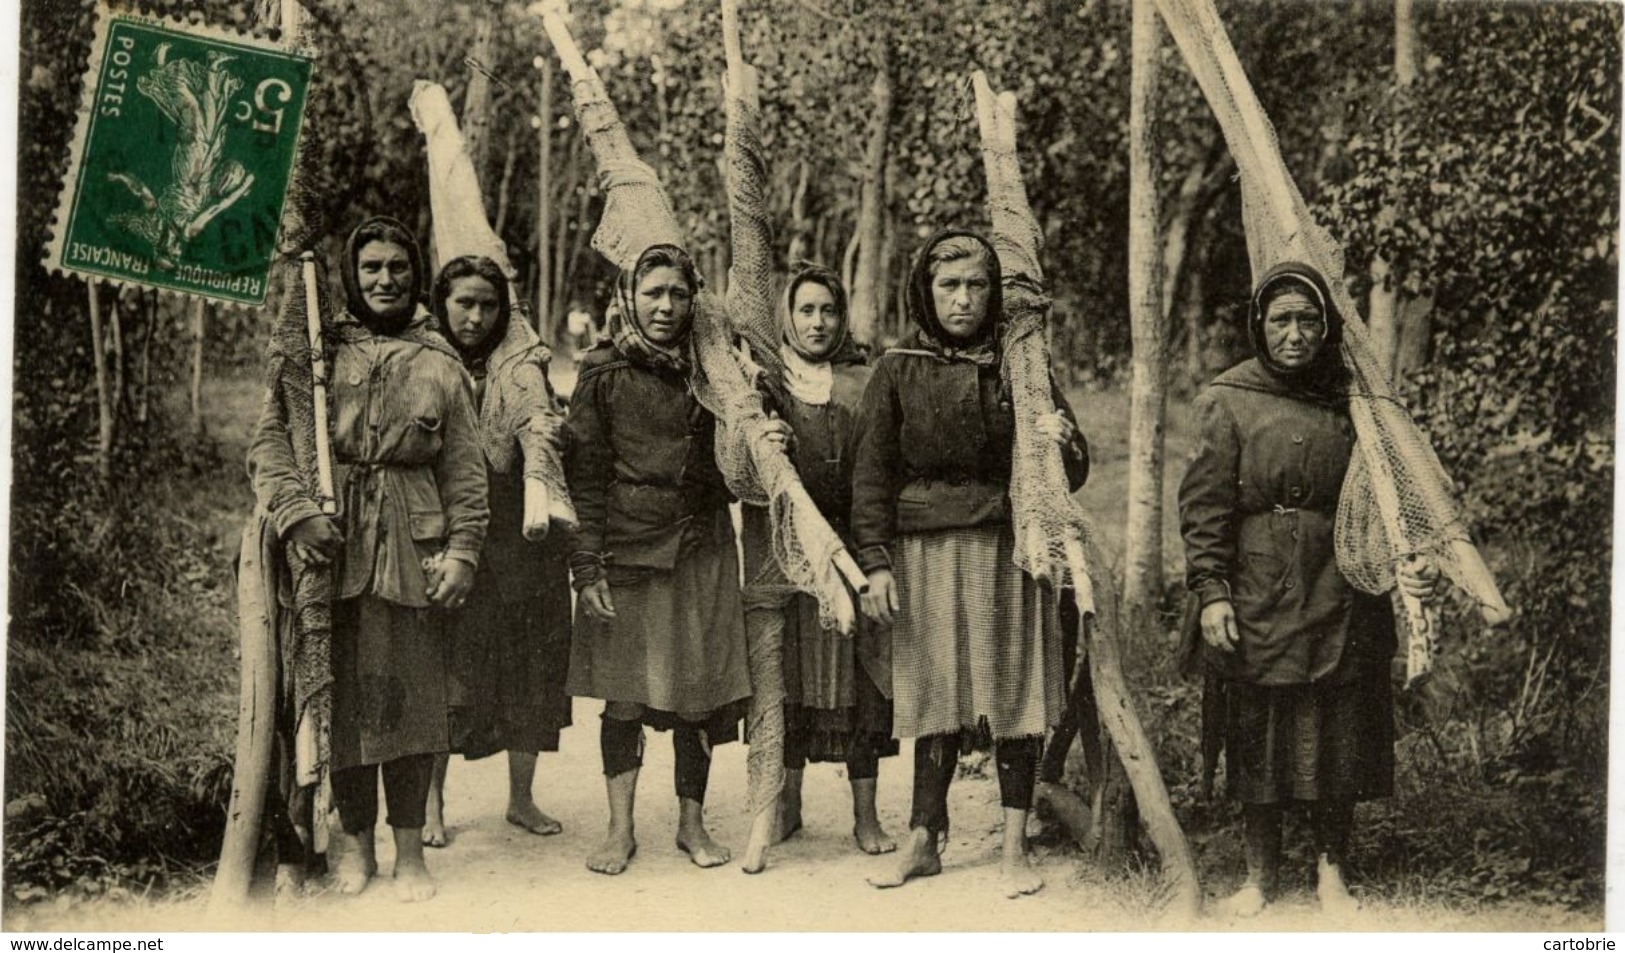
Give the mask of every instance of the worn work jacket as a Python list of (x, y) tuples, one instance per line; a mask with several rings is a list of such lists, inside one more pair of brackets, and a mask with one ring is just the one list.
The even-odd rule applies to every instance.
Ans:
[(685, 376), (675, 370), (651, 368), (631, 362), (615, 347), (605, 343), (587, 354), (573, 395), (566, 423), (566, 477), (579, 522), (574, 550), (599, 555), (608, 566), (668, 570), (674, 567), (686, 534), (711, 533), (717, 513), (733, 501), (714, 457), (715, 420), (692, 393)]
[[(335, 323), (331, 368), (331, 436), (338, 525), (345, 539), (336, 568), (339, 600), (369, 594), (408, 607), (429, 606), (423, 559), (439, 554), (477, 565), (488, 524), (486, 466), (479, 439), (471, 380), (449, 348), (428, 329), (428, 314), (422, 312), (402, 337), (377, 336), (346, 315)], [(268, 400), (254, 434), (247, 461), (255, 491), (282, 539), (301, 520), (321, 514), (295, 463), (283, 407)]]
[(1199, 436), (1180, 490), (1180, 517), (1187, 567), (1187, 585), (1203, 606), (1226, 599), (1232, 602), (1242, 642), (1235, 653), (1207, 652), (1208, 662), (1228, 677), (1262, 685), (1300, 684), (1349, 673), (1343, 661), (1391, 655), (1394, 645), (1393, 617), (1387, 598), (1358, 594), (1338, 570), (1333, 540), (1336, 509), (1354, 445), (1354, 431), (1344, 402), (1308, 398), (1252, 359), (1222, 374), (1195, 402)]
[[(1001, 392), (999, 366), (949, 360), (918, 351), (890, 351), (878, 361), (861, 403), (852, 485), (851, 529), (859, 564), (866, 572), (891, 566), (889, 547), (904, 534), (1009, 523), (1009, 485), (1015, 430), (1013, 407)], [(1088, 475), (1087, 445), (1080, 434), (1062, 452), (1071, 489), (1081, 488)], [(1070, 418), (1073, 412), (1052, 381), (1052, 395), (1059, 410)]]

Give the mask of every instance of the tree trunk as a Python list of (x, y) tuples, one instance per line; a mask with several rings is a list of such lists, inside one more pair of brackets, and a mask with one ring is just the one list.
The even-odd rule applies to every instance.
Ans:
[[(111, 378), (111, 395), (115, 417), (124, 406), (127, 399), (126, 386), (126, 372), (127, 362), (123, 329), (123, 306), (126, 294), (116, 293), (113, 299), (113, 304), (107, 313), (110, 335), (110, 345), (109, 354)], [(133, 292), (139, 297), (140, 291)]]
[(1205, 243), (1196, 243), (1187, 264), (1187, 272), (1180, 303), (1186, 338), (1186, 371), (1193, 392), (1206, 385), (1209, 378), (1206, 350), (1206, 285), (1207, 247)]
[(91, 280), (88, 285), (89, 309), (92, 334), (92, 351), (98, 400), (98, 426), (97, 461), (98, 475), (104, 483), (111, 482), (111, 458), (114, 434), (113, 400), (109, 378), (98, 282)]
[(490, 82), (486, 72), (493, 67), (493, 22), (499, 9), (494, 3), (482, 2), (476, 16), (475, 37), (470, 57), (472, 61), (460, 125), (469, 155), (483, 194), (488, 194), (484, 177), (489, 140)]
[(140, 372), (139, 392), (135, 407), (135, 420), (144, 426), (149, 420), (151, 382), (151, 358), (153, 342), (157, 334), (159, 321), (159, 301), (157, 291), (152, 291), (146, 297), (147, 326), (142, 346)]
[(540, 100), (538, 110), (538, 201), (535, 233), (537, 242), (536, 299), (536, 325), (538, 332), (545, 335), (550, 333), (549, 321), (552, 315), (553, 284), (549, 242), (552, 194), (551, 167), (551, 144), (553, 101), (553, 64), (545, 55), (536, 57), (541, 77)]
[(787, 263), (813, 258), (811, 229), (808, 212), (808, 199), (810, 188), (810, 163), (804, 159), (798, 163), (796, 184), (792, 193), (790, 208), (790, 236), (787, 248)]
[[(1403, 276), (1394, 272), (1391, 263), (1379, 256), (1374, 256), (1371, 267), (1372, 286), (1368, 306), (1369, 326), (1377, 358), (1392, 379), (1396, 377), (1401, 315), (1405, 309), (1405, 297), (1401, 289)], [(1395, 0), (1394, 71), (1396, 88), (1403, 91), (1413, 84), (1417, 74), (1417, 39), (1414, 0)], [(1378, 215), (1379, 225), (1392, 226), (1404, 212), (1397, 204), (1381, 209)], [(1404, 130), (1397, 127), (1391, 130), (1397, 155), (1403, 155)]]
[(504, 165), (497, 193), (497, 208), (492, 230), (500, 237), (503, 232), (509, 210), (512, 182), (516, 164), (518, 135), (515, 131), (508, 136)]
[(1129, 302), (1133, 344), (1128, 515), (1125, 542), (1125, 604), (1130, 638), (1145, 634), (1160, 601), (1162, 585), (1162, 491), (1167, 368), (1166, 325), (1161, 301), (1162, 277), (1161, 246), (1157, 238), (1159, 218), (1153, 128), (1157, 99), (1157, 59), (1161, 27), (1151, 0), (1134, 0), (1131, 72), (1129, 215)]
[(857, 341), (869, 343), (875, 342), (878, 322), (884, 311), (884, 289), (881, 284), (884, 253), (884, 224), (885, 208), (884, 181), (893, 93), (892, 89), (889, 45), (883, 38), (878, 44), (876, 76), (872, 86), (873, 111), (870, 117), (856, 230), (857, 258), (852, 270), (850, 314), (852, 335)]
[(193, 434), (199, 437), (206, 435), (206, 424), (203, 412), (203, 402), (202, 389), (203, 384), (205, 331), (208, 305), (204, 300), (198, 298), (193, 305), (191, 330), (192, 340), (192, 359), (190, 389), (190, 402)]
[(1407, 295), (1402, 298), (1397, 320), (1398, 328), (1395, 361), (1395, 383), (1401, 384), (1428, 363), (1431, 357), (1432, 319), (1434, 308), (1434, 296), (1412, 297)]

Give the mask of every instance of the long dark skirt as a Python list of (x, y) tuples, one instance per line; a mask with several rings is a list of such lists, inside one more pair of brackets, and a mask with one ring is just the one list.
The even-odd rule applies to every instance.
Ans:
[(785, 624), (783, 668), (786, 693), (785, 716), (787, 731), (799, 732), (806, 740), (805, 754), (810, 762), (844, 763), (859, 745), (884, 757), (895, 756), (900, 748), (891, 734), (893, 713), (891, 699), (890, 632), (859, 615), (850, 637), (821, 627), (816, 599), (798, 592), (784, 608)]
[(678, 721), (706, 723), (712, 744), (728, 740), (724, 722), (741, 716), (751, 693), (736, 549), (726, 510), (722, 510), (720, 531), (699, 533), (685, 544), (673, 570), (626, 570), (610, 566), (609, 582), (616, 617), (607, 621), (588, 618), (578, 606), (567, 686), (570, 695), (641, 707), (643, 722), (655, 728), (669, 728)]
[(334, 603), (331, 664), (334, 676), (331, 739), (332, 769), (339, 770), (364, 764), (379, 764), (409, 755), (443, 753), (449, 749), (444, 649), (443, 614), (436, 610), (404, 607), (367, 594)]
[(502, 751), (557, 752), (561, 729), (571, 724), (571, 700), (565, 689), (570, 654), (571, 606), (564, 546), (547, 545), (538, 571), (516, 598), (498, 588), (498, 579), (482, 565), (468, 604), (447, 618), (451, 751), (476, 760)]
[(1364, 662), (1354, 680), (1287, 686), (1261, 686), (1231, 681), (1222, 683), (1225, 757), (1228, 791), (1243, 803), (1269, 804), (1290, 801), (1332, 800), (1354, 802), (1392, 796), (1394, 768), (1392, 691), (1387, 666), (1379, 661)]

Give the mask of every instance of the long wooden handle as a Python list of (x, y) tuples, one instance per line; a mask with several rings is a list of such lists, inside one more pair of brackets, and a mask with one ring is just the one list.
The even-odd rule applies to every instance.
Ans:
[(596, 73), (584, 57), (569, 30), (555, 3), (542, 2), (530, 8), (541, 16), (544, 29), (559, 55), (562, 64), (575, 83), (596, 80)]
[(337, 511), (332, 469), (327, 402), (327, 368), (322, 339), (318, 277), (314, 253), (307, 251), (300, 255), (307, 313), (307, 336), (311, 354), (314, 422), (319, 504), (324, 515), (334, 515)]

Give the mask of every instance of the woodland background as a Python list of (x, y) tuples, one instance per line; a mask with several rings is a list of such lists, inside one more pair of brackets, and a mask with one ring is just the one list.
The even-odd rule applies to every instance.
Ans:
[[(1403, 394), (1457, 482), (1472, 528), (1519, 617), (1496, 631), (1454, 606), (1440, 672), (1426, 690), (1402, 697), (1398, 798), (1362, 811), (1357, 856), (1375, 891), (1461, 906), (1516, 899), (1600, 911), (1604, 861), (1618, 282), (1621, 7), (1603, 3), (1219, 2), (1219, 9), (1310, 206), (1347, 248), (1350, 281), (1391, 354)], [(213, 398), (253, 415), (269, 312), (204, 308), (153, 294), (102, 288), (93, 325), (85, 281), (47, 274), (41, 265), (91, 34), (86, 4), (28, 0), (22, 3), (10, 586), (5, 748), (4, 903), (144, 893), (193, 885), (217, 852), (229, 782), (236, 681), (233, 557), (248, 498), (238, 442), (204, 426)], [(1085, 405), (1115, 410), (1084, 424), (1104, 467), (1149, 466), (1175, 486), (1182, 471), (1183, 411), (1195, 388), (1247, 354), (1241, 327), (1249, 279), (1233, 163), (1197, 88), (1168, 37), (1139, 50), (1159, 76), (1157, 94), (1131, 124), (1129, 0), (750, 0), (744, 10), (745, 53), (759, 68), (780, 260), (820, 259), (850, 275), (857, 333), (878, 346), (902, 334), (901, 280), (922, 238), (944, 224), (986, 225), (969, 71), (979, 67), (1020, 98), (1021, 165), (1047, 243), (1056, 365)], [(512, 249), (545, 334), (557, 341), (570, 307), (602, 312), (612, 274), (587, 244), (602, 203), (559, 67), (536, 19), (515, 1), (317, 0), (307, 6), (320, 54), (306, 129), (305, 195), (325, 251), (364, 213), (391, 213), (427, 232), (429, 208), (422, 142), (405, 106), (415, 78), (445, 84), (474, 147), (495, 227)], [(701, 0), (576, 0), (571, 17), (640, 148), (668, 186), (710, 284), (726, 282), (727, 224), (720, 166), (722, 53), (717, 5)], [(1204, 873), (1216, 863), (1232, 809), (1197, 792), (1199, 691), (1168, 664), (1184, 598), (1168, 488), (1152, 481), (1126, 512), (1125, 493), (1090, 498), (1148, 615), (1129, 652), (1139, 704)], [(1158, 305), (1131, 323), (1129, 219), (1154, 216)], [(248, 0), (154, 3), (150, 9), (256, 30), (263, 12)], [(1156, 200), (1129, 187), (1131, 133), (1146, 135)], [(1167, 446), (1130, 448), (1127, 406), (1136, 387), (1147, 432)], [(1131, 829), (1094, 849), (1133, 865), (1141, 847)]]

